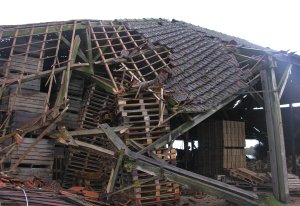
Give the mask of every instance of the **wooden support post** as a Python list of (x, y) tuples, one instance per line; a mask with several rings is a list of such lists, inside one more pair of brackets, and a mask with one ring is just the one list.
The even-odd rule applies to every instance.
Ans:
[(124, 156), (124, 149), (122, 149), (121, 151), (120, 149), (119, 155), (115, 168), (112, 169), (112, 174), (111, 178), (112, 177), (109, 182), (107, 186), (107, 192), (109, 193), (114, 191), (115, 184), (118, 176), (119, 170), (121, 166)]
[(188, 146), (189, 132), (187, 132), (185, 133), (184, 142), (184, 168), (187, 169), (188, 169), (188, 165), (189, 151)]
[(281, 114), (279, 97), (274, 69), (276, 68), (276, 62), (271, 55), (268, 57), (269, 63), (269, 67), (261, 71), (261, 76), (263, 91), (265, 109), (265, 113), (267, 126), (268, 139), (270, 155), (271, 168), (272, 178), (272, 183), (274, 196), (280, 201), (287, 203), (289, 196), (288, 184), (287, 179), (287, 173), (286, 158), (283, 131)]
[(290, 117), (289, 122), (290, 120), (289, 129), (289, 135), (291, 139), (291, 143), (292, 149), (291, 147), (292, 153), (292, 159), (293, 171), (296, 175), (297, 169), (296, 152), (296, 147), (295, 143), (296, 145), (295, 139), (296, 135), (295, 134), (295, 127), (294, 120), (295, 122), (294, 116), (294, 112), (293, 107), (291, 102), (290, 104), (290, 108), (289, 106), (290, 112)]
[[(64, 70), (62, 76), (62, 80), (60, 88), (58, 93), (57, 96), (55, 105), (61, 105), (62, 102), (66, 100), (68, 95), (68, 91), (69, 83), (71, 79), (71, 73), (72, 75), (71, 68), (71, 63), (73, 63), (75, 62), (78, 50), (81, 40), (78, 34), (72, 42), (70, 50), (68, 64), (66, 70)], [(72, 38), (74, 38), (73, 35)], [(74, 28), (76, 27), (75, 25)]]
[(0, 39), (2, 38), (3, 30), (4, 30), (1, 26), (0, 28)]

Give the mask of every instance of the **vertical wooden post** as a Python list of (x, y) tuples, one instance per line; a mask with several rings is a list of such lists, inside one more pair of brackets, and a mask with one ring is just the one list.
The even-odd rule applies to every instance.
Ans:
[(188, 163), (189, 153), (188, 144), (189, 136), (189, 132), (186, 132), (184, 138), (184, 168), (187, 169), (188, 169)]
[(291, 139), (292, 158), (293, 171), (296, 175), (297, 170), (296, 155), (296, 150), (295, 146), (296, 142), (295, 141), (295, 137), (296, 135), (294, 133), (295, 129), (294, 120), (294, 112), (292, 104), (292, 101), (290, 104), (289, 110), (290, 109), (289, 126), (289, 135)]
[(286, 159), (284, 139), (280, 106), (279, 95), (278, 95), (276, 79), (275, 75), (276, 61), (270, 56), (268, 57), (269, 63), (269, 67), (262, 70), (261, 72), (261, 76), (263, 91), (265, 109), (265, 113), (267, 126), (268, 140), (269, 146), (271, 167), (272, 179), (273, 192), (275, 197), (280, 201), (286, 203), (289, 197), (289, 193), (287, 179), (287, 172)]

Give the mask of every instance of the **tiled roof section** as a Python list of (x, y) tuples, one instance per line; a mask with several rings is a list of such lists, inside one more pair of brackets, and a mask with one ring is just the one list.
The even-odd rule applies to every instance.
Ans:
[(227, 42), (231, 42), (233, 41), (239, 46), (247, 47), (252, 48), (264, 50), (271, 50), (268, 48), (266, 48), (252, 43), (246, 40), (242, 39), (241, 38), (229, 35), (219, 32), (205, 28), (197, 26), (195, 26), (195, 29), (198, 31), (206, 33), (206, 35), (216, 38), (220, 39), (222, 41)]
[(170, 58), (172, 66), (172, 77), (165, 82), (165, 87), (171, 97), (183, 106), (186, 112), (204, 112), (221, 103), (222, 101), (236, 93), (241, 89), (248, 85), (243, 81), (244, 76), (238, 66), (238, 63), (233, 55), (228, 53), (223, 43), (217, 38), (212, 38), (197, 27), (183, 22), (170, 21), (159, 19), (150, 19), (148, 20), (124, 20), (126, 25), (131, 29), (135, 29), (145, 37), (153, 44), (159, 44), (168, 48), (172, 51)]

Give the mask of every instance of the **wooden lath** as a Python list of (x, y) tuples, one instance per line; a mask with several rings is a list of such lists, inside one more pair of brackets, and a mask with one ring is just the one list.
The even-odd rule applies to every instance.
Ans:
[(131, 67), (138, 68), (139, 80), (149, 81), (154, 79), (159, 76), (159, 72), (164, 69), (170, 70), (169, 57), (170, 53), (171, 52), (166, 49), (162, 47), (157, 47), (159, 48), (150, 49), (141, 51), (141, 52), (134, 56), (132, 58), (133, 61), (128, 63), (127, 66), (129, 68), (133, 68)]
[[(34, 97), (38, 95), (33, 93), (40, 93), (40, 97), (44, 97), (42, 105), (38, 105), (34, 102), (32, 103), (39, 107), (43, 105), (43, 112), (47, 112), (50, 105), (50, 98), (53, 88), (53, 82), (56, 82), (54, 74), (58, 72), (65, 65), (66, 68), (61, 71), (69, 72), (73, 63), (71, 63), (71, 58), (77, 58), (72, 56), (72, 52), (68, 52), (68, 58), (62, 57), (62, 50), (67, 51), (68, 46), (73, 48), (73, 42), (69, 45), (62, 41), (63, 31), (67, 31), (66, 27), (69, 27), (68, 22), (55, 25), (45, 24), (42, 25), (36, 24), (26, 27), (15, 28), (15, 36), (5, 38), (5, 41), (1, 42), (0, 52), (5, 53), (9, 52), (7, 57), (6, 64), (3, 69), (5, 71), (5, 75), (1, 80), (2, 91), (5, 91), (4, 99), (8, 99), (10, 107), (7, 111), (8, 115), (7, 120), (11, 119), (11, 114), (14, 109), (12, 108), (17, 108), (15, 105), (19, 95), (25, 92), (29, 100), (33, 94)], [(20, 110), (40, 114), (40, 111), (34, 110), (32, 106), (30, 106), (25, 102), (21, 104), (25, 107), (23, 108), (18, 107)], [(46, 85), (41, 85), (41, 78), (49, 76), (45, 84)], [(40, 92), (43, 87), (48, 88), (46, 94)], [(74, 35), (77, 28), (73, 26)], [(4, 29), (4, 33), (10, 30), (8, 27), (8, 30)], [(16, 95), (8, 95), (13, 92)], [(76, 21), (72, 23), (76, 26)], [(67, 35), (64, 39), (69, 38)], [(59, 101), (56, 105), (60, 105)], [(16, 112), (19, 116), (19, 111)], [(7, 124), (10, 121), (6, 121)]]
[[(49, 26), (49, 33), (54, 33), (58, 31), (59, 27), (59, 25), (64, 25), (64, 27), (63, 31), (68, 31), (72, 30), (74, 21), (73, 20), (71, 21), (51, 22), (43, 23), (29, 24), (23, 25), (17, 27), (13, 25), (9, 26), (3, 26), (3, 31), (2, 38), (10, 39), (18, 28), (20, 28), (23, 30), (19, 33), (19, 37), (25, 37), (30, 35), (30, 30), (32, 26), (36, 27), (35, 32), (34, 30), (34, 35), (41, 35), (45, 34), (44, 31), (45, 27), (48, 26)], [(86, 28), (86, 24), (85, 21), (78, 21), (78, 29), (84, 29)]]
[[(94, 60), (104, 65), (106, 71), (115, 89), (126, 88), (124, 81), (127, 82), (127, 88), (128, 86), (128, 81), (136, 80), (137, 81), (147, 81), (152, 80), (159, 76), (160, 70), (165, 69), (170, 70), (169, 59), (170, 51), (162, 47), (158, 47), (148, 48), (147, 40), (135, 31), (127, 29), (127, 27), (121, 23), (102, 21), (97, 22), (89, 22), (92, 37), (92, 41), (95, 46), (89, 49), (88, 51), (93, 50), (97, 50), (99, 55), (93, 56)], [(121, 81), (116, 81), (116, 78), (121, 79)], [(101, 60), (98, 60), (99, 56)], [(119, 60), (123, 58), (123, 61)], [(113, 75), (115, 78), (112, 78)]]
[(118, 88), (115, 81), (114, 80), (113, 76), (110, 69), (108, 65), (105, 61), (104, 53), (103, 52), (98, 41), (97, 40), (96, 34), (92, 26), (91, 27), (91, 22), (89, 22), (90, 27), (92, 36), (95, 41), (97, 47), (102, 60), (104, 60), (104, 65), (107, 73), (116, 91), (118, 91)]

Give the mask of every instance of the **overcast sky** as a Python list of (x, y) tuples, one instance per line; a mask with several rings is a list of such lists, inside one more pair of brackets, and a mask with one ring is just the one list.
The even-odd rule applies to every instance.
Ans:
[(253, 43), (279, 50), (287, 50), (300, 52), (300, 0), (193, 0), (150, 0), (146, 1), (140, 0), (109, 0), (105, 1), (99, 0), (53, 0), (49, 1), (33, 0), (11, 0), (0, 3), (0, 25), (19, 24), (78, 19), (102, 19), (139, 18), (157, 18), (176, 19), (245, 39)]

